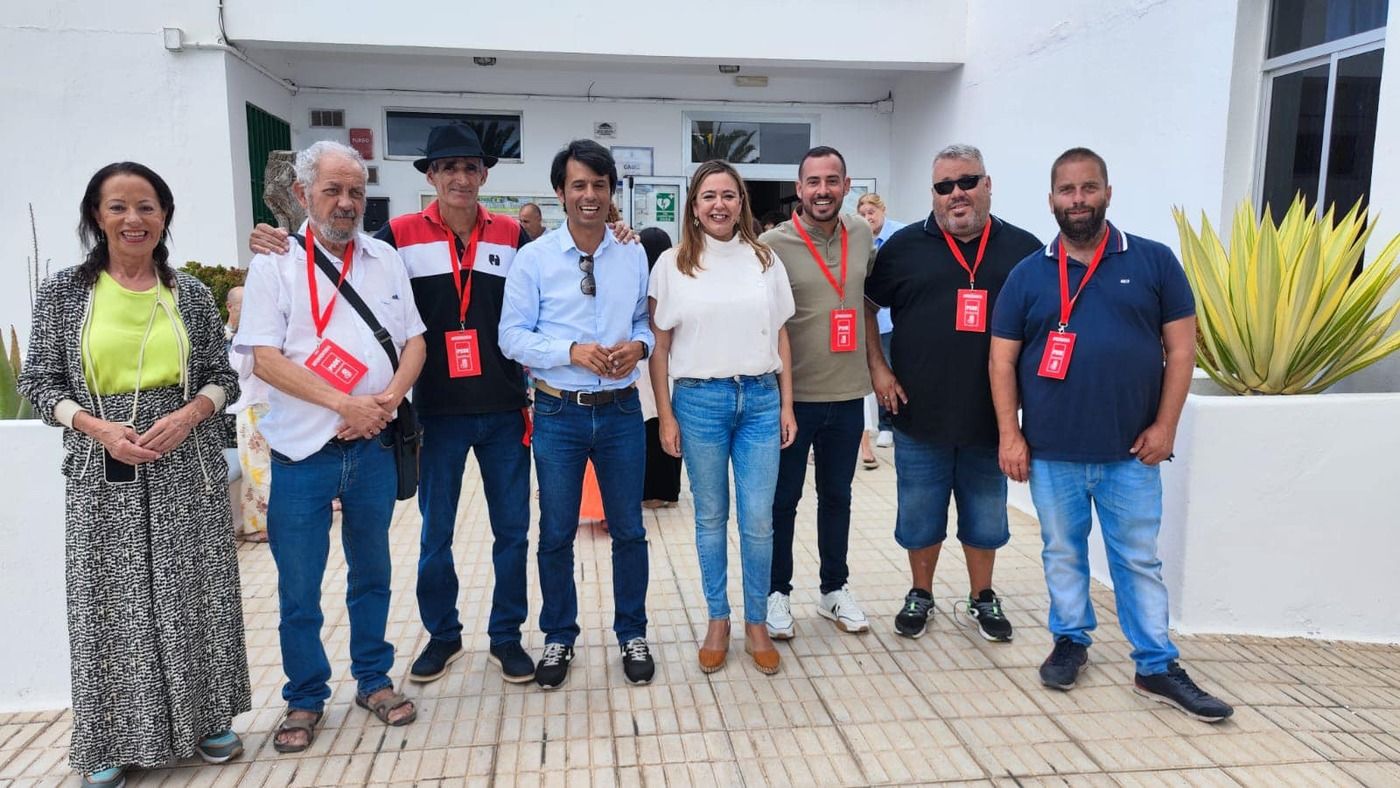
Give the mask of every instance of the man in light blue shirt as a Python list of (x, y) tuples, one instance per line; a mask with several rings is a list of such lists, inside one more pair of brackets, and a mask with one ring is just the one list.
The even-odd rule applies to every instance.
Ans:
[(566, 682), (578, 632), (573, 550), (586, 462), (593, 460), (611, 540), (616, 633), (621, 647), (624, 673), (630, 684), (647, 684), (655, 671), (646, 638), (647, 544), (641, 513), (645, 460), (645, 430), (636, 385), (638, 363), (649, 355), (654, 342), (647, 310), (648, 264), (642, 246), (616, 243), (605, 224), (617, 182), (616, 165), (607, 149), (589, 140), (575, 140), (557, 154), (551, 168), (551, 182), (567, 214), (566, 224), (522, 248), (507, 277), (498, 338), (503, 354), (529, 367), (535, 382), (534, 455), (540, 490), (539, 570), (543, 602), (539, 621), (547, 642), (534, 678), (541, 687), (553, 690)]
[[(886, 217), (887, 206), (880, 195), (872, 192), (861, 196), (857, 205), (857, 211), (871, 227), (874, 237), (876, 253), (897, 230), (907, 226), (903, 223)], [(879, 309), (877, 317), (881, 346), (887, 359), (891, 357), (891, 343), (893, 327), (891, 311), (888, 307)], [(878, 409), (878, 433), (876, 445), (880, 447), (889, 447), (893, 445), (893, 422), (891, 413), (881, 405)], [(862, 442), (862, 453), (868, 454), (867, 437)]]

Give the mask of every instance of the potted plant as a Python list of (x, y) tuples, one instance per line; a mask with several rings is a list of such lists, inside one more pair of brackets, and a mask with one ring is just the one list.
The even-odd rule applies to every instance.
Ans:
[(1400, 610), (1387, 603), (1400, 588), (1392, 561), (1400, 552), (1400, 530), (1394, 528), (1400, 495), (1400, 392), (1322, 393), (1338, 381), (1400, 349), (1397, 327), (1400, 236), (1390, 240), (1357, 272), (1373, 228), (1359, 204), (1338, 219), (1332, 209), (1320, 216), (1298, 199), (1276, 224), (1269, 209), (1260, 216), (1247, 201), (1236, 210), (1228, 241), (1221, 239), (1203, 216), (1198, 232), (1180, 209), (1173, 210), (1180, 233), (1182, 261), (1196, 298), (1199, 333), (1197, 363), (1211, 381), (1198, 380), (1183, 411), (1172, 462), (1163, 464), (1164, 510), (1160, 547), (1175, 626), (1187, 632), (1219, 632), (1400, 642)]

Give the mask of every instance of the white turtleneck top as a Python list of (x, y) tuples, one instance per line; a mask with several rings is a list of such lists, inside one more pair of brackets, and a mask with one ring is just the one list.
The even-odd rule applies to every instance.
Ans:
[(664, 251), (651, 272), (648, 295), (656, 300), (654, 322), (659, 329), (672, 331), (668, 371), (673, 378), (722, 378), (740, 375), (761, 375), (782, 370), (778, 349), (778, 331), (796, 311), (786, 269), (774, 253), (768, 270), (763, 270), (755, 250), (736, 233), (733, 239), (724, 242), (705, 235), (705, 247), (694, 277), (682, 275), (676, 266), (676, 248)]

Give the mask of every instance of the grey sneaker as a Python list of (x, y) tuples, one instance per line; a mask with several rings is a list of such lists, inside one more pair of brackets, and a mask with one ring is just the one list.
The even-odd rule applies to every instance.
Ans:
[(777, 640), (787, 640), (792, 639), (795, 633), (795, 625), (791, 612), (790, 597), (780, 592), (772, 592), (768, 598), (768, 604), (766, 624), (770, 638)]

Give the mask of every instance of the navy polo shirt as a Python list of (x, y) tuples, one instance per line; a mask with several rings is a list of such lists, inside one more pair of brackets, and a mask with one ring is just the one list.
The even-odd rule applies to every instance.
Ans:
[[(1105, 464), (1130, 459), (1132, 442), (1156, 419), (1164, 372), (1162, 325), (1195, 314), (1194, 298), (1181, 265), (1168, 246), (1121, 232), (1110, 224), (1108, 243), (1100, 266), (1077, 300), (1066, 330), (1077, 336), (1066, 380), (1055, 380), (1037, 375), (1048, 334), (1058, 327), (1060, 305), (1058, 263), (1059, 238), (1020, 262), (1008, 277), (995, 305), (990, 328), (994, 336), (1022, 342), (1018, 371), (1024, 433), (1033, 459)], [(1087, 270), (1086, 264), (1070, 257), (1068, 265), (1069, 290), (1073, 296)]]

